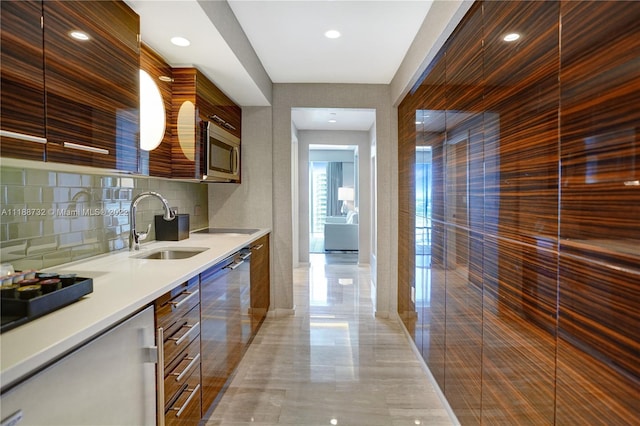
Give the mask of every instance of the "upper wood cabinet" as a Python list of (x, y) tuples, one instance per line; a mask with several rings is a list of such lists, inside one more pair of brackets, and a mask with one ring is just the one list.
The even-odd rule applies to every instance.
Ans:
[(241, 138), (241, 109), (206, 77), (198, 70), (194, 68), (174, 68), (173, 72), (171, 132), (172, 136), (172, 177), (201, 179), (205, 173), (204, 140), (206, 133), (206, 122), (211, 121), (223, 121), (227, 130), (236, 137)]
[[(160, 144), (156, 148), (149, 151), (142, 149), (140, 151), (140, 166), (139, 171), (143, 174), (147, 174), (151, 176), (166, 177), (171, 177), (171, 126), (170, 126), (172, 114), (171, 108), (172, 90), (172, 69), (164, 60), (161, 56), (144, 44), (142, 44), (140, 54), (140, 69), (146, 72), (158, 87), (164, 104), (165, 120), (165, 126), (164, 135)], [(144, 125), (143, 113), (141, 109), (141, 126)], [(143, 101), (141, 98), (141, 105)]]
[(42, 10), (42, 1), (0, 1), (1, 9), (0, 21), (1, 55), (1, 94), (0, 98), (1, 132), (0, 155), (44, 161), (46, 140), (45, 132), (44, 88), (42, 30), (41, 24)]
[[(80, 2), (56, 1), (43, 1), (44, 27), (44, 47), (46, 87), (47, 160), (135, 172), (138, 172), (139, 92), (139, 68), (140, 64), (139, 17), (131, 8), (121, 1)], [(87, 37), (83, 40), (72, 37), (74, 32), (81, 32)]]

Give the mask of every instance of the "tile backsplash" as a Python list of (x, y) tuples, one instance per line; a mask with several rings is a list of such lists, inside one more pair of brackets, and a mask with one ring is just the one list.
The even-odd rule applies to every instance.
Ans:
[[(40, 269), (93, 256), (127, 248), (129, 231), (129, 210), (132, 198), (143, 191), (156, 191), (167, 199), (171, 207), (190, 215), (190, 226), (192, 230), (208, 226), (208, 194), (207, 185), (196, 183), (132, 176), (73, 173), (16, 167), (1, 167), (0, 175), (0, 260), (14, 264), (15, 269)], [(155, 240), (154, 215), (164, 213), (161, 204), (154, 196), (140, 200), (137, 207), (137, 226), (140, 231), (152, 224), (150, 235), (145, 242)]]

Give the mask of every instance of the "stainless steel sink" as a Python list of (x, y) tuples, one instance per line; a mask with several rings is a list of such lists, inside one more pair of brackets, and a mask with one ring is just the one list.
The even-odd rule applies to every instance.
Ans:
[(148, 259), (171, 260), (186, 259), (194, 256), (209, 249), (207, 248), (159, 248), (147, 253), (140, 254), (132, 257), (139, 259)]

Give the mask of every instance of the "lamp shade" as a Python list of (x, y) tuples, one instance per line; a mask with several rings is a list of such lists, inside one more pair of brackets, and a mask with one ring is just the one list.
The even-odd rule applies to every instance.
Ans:
[(348, 187), (339, 187), (338, 190), (338, 200), (343, 201), (354, 201), (354, 188)]

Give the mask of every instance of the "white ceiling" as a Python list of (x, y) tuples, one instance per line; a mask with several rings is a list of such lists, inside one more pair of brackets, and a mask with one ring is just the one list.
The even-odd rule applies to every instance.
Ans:
[[(298, 130), (343, 130), (366, 131), (370, 130), (375, 120), (375, 110), (369, 109), (320, 108), (292, 108), (292, 121)], [(329, 120), (335, 120), (335, 122), (329, 122)]]
[[(290, 0), (286, 1), (264, 0), (229, 0), (228, 4), (272, 82), (277, 83), (352, 83), (385, 84), (390, 83), (432, 4), (431, 0)], [(162, 0), (124, 0), (140, 16), (142, 41), (156, 51), (172, 66), (194, 66), (199, 69), (240, 106), (267, 106), (269, 102), (240, 60), (208, 16), (200, 3), (223, 0)], [(375, 119), (375, 112), (358, 110), (340, 111), (340, 121), (331, 124), (322, 117), (330, 112), (328, 108), (315, 111), (299, 111), (294, 114), (295, 125), (300, 129), (368, 130)], [(168, 41), (174, 36), (184, 36), (192, 42), (188, 47), (176, 47)], [(339, 30), (343, 35), (337, 39), (327, 39), (323, 33), (330, 29)]]
[[(274, 83), (351, 83), (384, 84), (390, 83), (431, 6), (431, 0), (392, 1), (348, 0), (321, 1), (313, 0), (281, 1), (229, 0), (230, 6), (267, 72)], [(328, 30), (337, 30), (343, 35), (336, 39), (328, 39), (323, 34)]]

